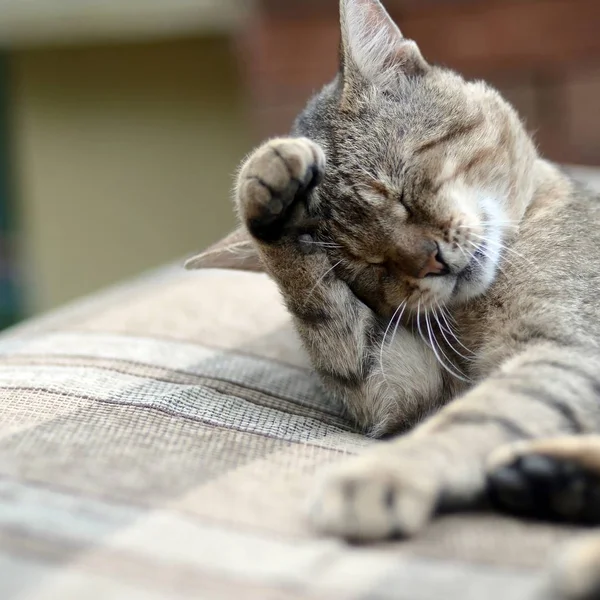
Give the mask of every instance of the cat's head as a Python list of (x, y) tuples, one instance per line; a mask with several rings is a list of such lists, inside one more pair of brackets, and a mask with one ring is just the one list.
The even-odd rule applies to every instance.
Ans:
[(332, 243), (326, 247), (338, 275), (347, 281), (356, 294), (381, 314), (389, 315), (405, 302), (410, 308), (426, 310), (445, 304), (461, 303), (486, 291), (494, 280), (506, 236), (521, 219), (532, 194), (531, 173), (537, 152), (513, 109), (495, 91), (482, 82), (467, 82), (452, 71), (427, 64), (414, 41), (406, 40), (378, 0), (341, 0), (341, 35), (340, 70), (336, 78), (311, 100), (295, 124), (294, 133), (313, 139), (322, 146), (328, 159), (325, 179), (315, 191), (310, 205), (321, 231), (316, 235)]

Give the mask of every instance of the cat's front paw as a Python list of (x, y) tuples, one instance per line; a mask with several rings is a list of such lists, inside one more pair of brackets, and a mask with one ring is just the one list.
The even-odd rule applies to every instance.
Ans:
[(321, 533), (338, 536), (350, 540), (363, 541), (410, 536), (418, 532), (431, 518), (435, 510), (439, 494), (438, 482), (427, 469), (421, 470), (418, 462), (411, 464), (411, 460), (404, 460), (395, 453), (375, 451), (367, 453), (333, 469), (323, 480), (311, 502), (309, 517), (314, 528)]
[(306, 138), (278, 138), (269, 141), (258, 148), (248, 159), (240, 171), (237, 187), (237, 201), (240, 214), (251, 234), (261, 241), (277, 241), (285, 232), (286, 226), (302, 217), (301, 212), (304, 208), (298, 201), (307, 197), (310, 190), (320, 182), (323, 176), (325, 167), (325, 156), (323, 150), (317, 144)]

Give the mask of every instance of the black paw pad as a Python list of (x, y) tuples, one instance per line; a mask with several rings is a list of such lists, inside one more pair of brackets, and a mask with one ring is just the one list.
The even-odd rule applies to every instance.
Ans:
[(248, 227), (251, 233), (257, 238), (265, 242), (271, 242), (279, 240), (283, 235), (291, 219), (296, 206), (295, 201), (299, 189), (299, 185), (297, 181), (291, 181), (285, 190), (279, 192), (269, 189), (271, 195), (271, 199), (263, 208), (262, 212), (259, 216), (249, 219), (248, 223)]
[(488, 493), (493, 505), (503, 511), (518, 515), (551, 521), (593, 524), (600, 523), (600, 476), (584, 468), (574, 461), (533, 454), (520, 457), (509, 464), (501, 466), (488, 475)]

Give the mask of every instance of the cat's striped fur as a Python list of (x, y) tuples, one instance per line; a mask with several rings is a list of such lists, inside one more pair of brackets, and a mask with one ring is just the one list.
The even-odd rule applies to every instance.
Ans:
[[(488, 492), (500, 508), (570, 521), (600, 522), (600, 202), (542, 159), (512, 108), (493, 90), (481, 82), (469, 83), (450, 71), (427, 65), (414, 43), (404, 39), (378, 0), (341, 0), (342, 45), (340, 73), (312, 100), (298, 119), (291, 137), (270, 140), (253, 152), (240, 169), (236, 194), (239, 212), (270, 275), (276, 280), (317, 371), (359, 424), (372, 434), (411, 431), (337, 468), (324, 479), (311, 510), (314, 524), (324, 532), (360, 540), (416, 534), (441, 506), (470, 504)], [(560, 564), (552, 587), (557, 598), (600, 598), (600, 535), (581, 542)]]

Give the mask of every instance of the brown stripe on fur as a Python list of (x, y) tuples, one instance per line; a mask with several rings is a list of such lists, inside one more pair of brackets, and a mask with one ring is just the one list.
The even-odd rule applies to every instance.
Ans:
[(424, 143), (414, 150), (414, 155), (418, 155), (433, 148), (438, 145), (446, 143), (457, 137), (461, 137), (470, 133), (481, 125), (483, 120), (483, 116), (466, 123), (457, 123), (442, 136)]
[(565, 372), (565, 373), (569, 378), (573, 375), (585, 380), (593, 389), (598, 391), (600, 396), (600, 377), (578, 366), (555, 360), (544, 358), (530, 361), (522, 363), (524, 367), (529, 366), (536, 368), (543, 367), (545, 366), (554, 369), (558, 369)]
[(526, 387), (521, 384), (513, 387), (512, 391), (516, 394), (521, 395), (544, 405), (560, 414), (565, 422), (569, 430), (573, 433), (582, 433), (588, 429), (580, 420), (575, 412), (571, 407), (569, 401), (563, 401), (559, 394), (552, 396), (548, 391), (537, 388), (530, 387)]
[(386, 198), (390, 198), (391, 194), (390, 190), (387, 187), (384, 183), (375, 179), (373, 179), (366, 182), (367, 185), (377, 193), (381, 195)]
[(360, 388), (365, 382), (365, 375), (361, 372), (356, 372), (342, 373), (331, 370), (328, 370), (322, 367), (317, 367), (318, 373), (324, 378), (347, 389), (353, 389)]
[(430, 433), (443, 430), (449, 427), (464, 425), (498, 425), (506, 432), (516, 439), (528, 439), (533, 436), (518, 424), (516, 419), (511, 419), (492, 414), (488, 414), (471, 410), (462, 410), (440, 415), (439, 421), (434, 428), (430, 429)]
[(432, 189), (433, 194), (438, 193), (441, 188), (447, 183), (454, 180), (461, 175), (468, 174), (470, 170), (476, 167), (480, 167), (484, 162), (492, 160), (498, 160), (499, 152), (498, 148), (487, 147), (475, 152), (471, 158), (466, 162), (457, 166), (456, 170), (446, 177), (438, 181)]
[(297, 319), (301, 320), (303, 324), (313, 327), (319, 327), (328, 322), (334, 320), (334, 316), (324, 308), (317, 305), (305, 306), (301, 306), (297, 304), (292, 305), (291, 301), (288, 305), (290, 311)]

